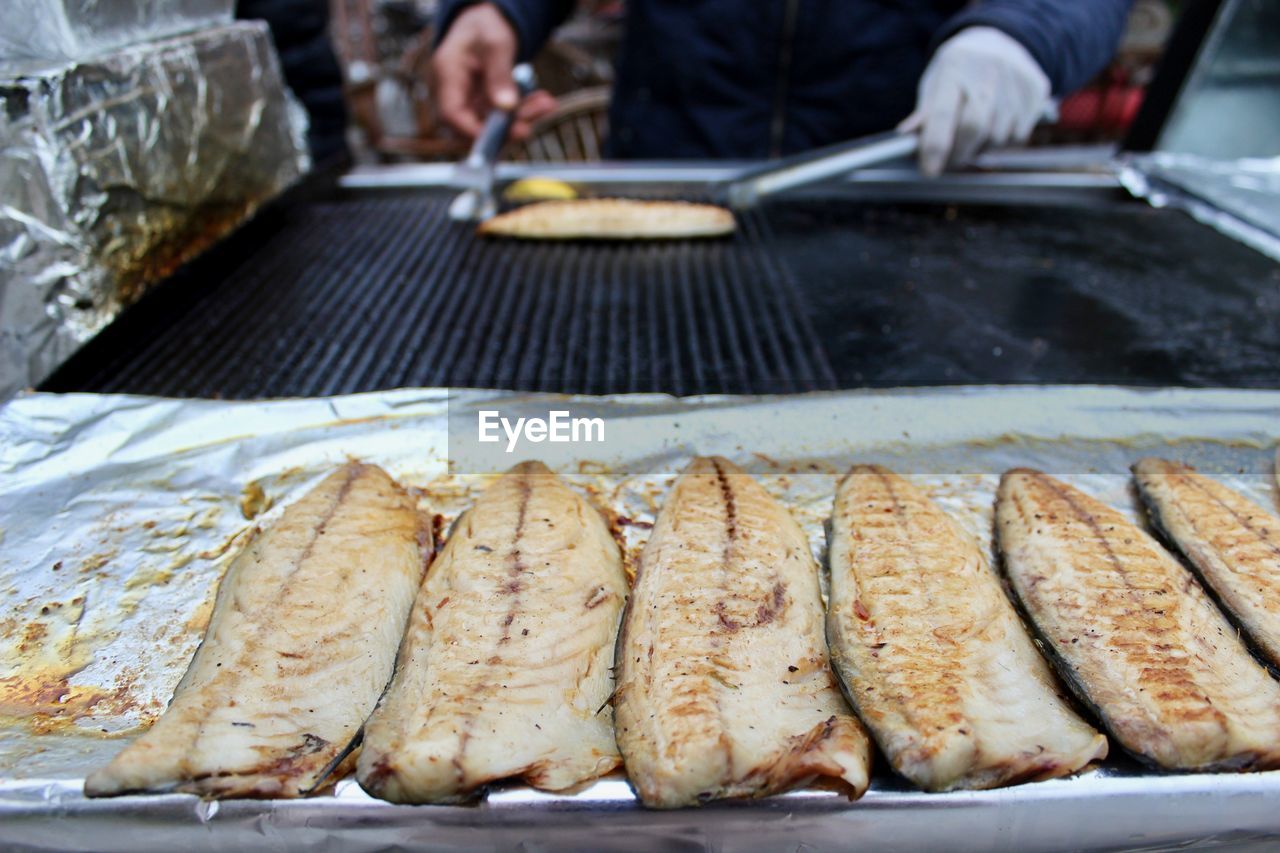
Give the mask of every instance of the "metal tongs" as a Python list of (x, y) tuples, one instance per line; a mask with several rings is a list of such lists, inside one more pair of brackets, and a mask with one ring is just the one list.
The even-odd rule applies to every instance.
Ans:
[(753, 207), (766, 197), (782, 191), (841, 176), (856, 170), (915, 155), (919, 147), (918, 134), (892, 131), (816, 149), (744, 170), (721, 186), (716, 195), (723, 197), (732, 209), (741, 210)]
[[(744, 170), (717, 187), (714, 194), (736, 210), (751, 208), (768, 196), (790, 189), (842, 176), (853, 171), (879, 165), (894, 160), (913, 157), (919, 151), (919, 135), (895, 130), (816, 149)], [(1041, 121), (1053, 122), (1058, 120), (1058, 103), (1052, 100), (1045, 108)]]
[[(466, 159), (455, 166), (451, 184), (462, 191), (450, 205), (448, 213), (451, 219), (459, 221), (483, 221), (497, 214), (497, 202), (494, 192), (495, 171), (497, 160), (506, 141), (514, 118), (514, 110), (493, 109), (489, 114)], [(532, 66), (522, 63), (513, 68), (512, 75), (521, 99), (534, 90), (536, 82)]]

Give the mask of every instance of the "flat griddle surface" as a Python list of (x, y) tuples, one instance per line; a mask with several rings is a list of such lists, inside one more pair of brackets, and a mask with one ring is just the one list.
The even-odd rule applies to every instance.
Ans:
[(769, 211), (780, 252), (803, 287), (804, 300), (842, 387), (990, 383), (1098, 383), (1140, 385), (1276, 387), (1280, 382), (1280, 264), (1177, 212), (1128, 201), (1077, 207), (989, 207), (792, 204)]
[(650, 244), (544, 244), (482, 241), (444, 215), (448, 194), (423, 192), (335, 197), (277, 206), (145, 298), (56, 373), (42, 389), (239, 398), (336, 394), (410, 386), (463, 386), (579, 393), (782, 393), (831, 388), (989, 383), (1100, 383), (1269, 387), (1280, 383), (1280, 265), (1180, 214), (1126, 201), (1043, 207), (876, 204), (833, 199), (780, 202), (745, 218), (733, 240)]

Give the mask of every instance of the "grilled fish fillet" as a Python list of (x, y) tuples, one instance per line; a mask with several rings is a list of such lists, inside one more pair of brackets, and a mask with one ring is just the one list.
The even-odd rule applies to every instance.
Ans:
[(1136, 485), (1153, 526), (1185, 556), (1222, 605), (1273, 665), (1280, 666), (1280, 519), (1253, 502), (1186, 465), (1149, 457), (1132, 466)]
[(414, 500), (378, 467), (352, 462), (334, 473), (289, 508), (267, 532), (256, 537), (231, 564), (220, 586), (207, 632), (167, 710), (148, 731), (85, 781), (87, 796), (178, 790), (210, 797), (296, 797), (314, 790), (346, 755), (392, 675), (396, 653), (431, 546), (431, 525), (417, 512)]
[(535, 787), (560, 791), (608, 772), (620, 764), (608, 701), (614, 686), (610, 666), (627, 584), (618, 547), (600, 514), (539, 462), (526, 462), (506, 473), (462, 516), (424, 582), (415, 605), (393, 683), (368, 724), (358, 767), (359, 782), (369, 794), (395, 802), (443, 802), (463, 799), (488, 782), (517, 776)]
[(729, 235), (736, 229), (732, 212), (716, 206), (676, 201), (647, 201), (623, 199), (585, 199), (541, 202), (527, 205), (494, 217), (480, 224), (478, 234), (538, 240), (581, 239), (633, 240), (702, 238)]
[(1151, 538), (1116, 511), (1065, 484), (1034, 470), (1016, 469), (1005, 473), (998, 492), (996, 534), (1010, 585), (1041, 634), (1045, 646), (1081, 699), (1094, 707), (1119, 742), (1135, 754), (1168, 769), (1262, 769), (1280, 766), (1280, 687), (1250, 655), (1234, 631), (1189, 572)]
[(979, 546), (919, 489), (882, 466), (855, 466), (838, 487), (830, 532), (830, 593), (827, 625), (833, 663), (857, 711), (897, 771), (925, 790), (981, 788), (1067, 775), (1106, 755), (1107, 740), (1075, 714), (1059, 692), (1054, 678), (1024, 629)]
[(614, 703), (618, 742), (632, 783), (646, 806), (667, 808), (692, 805), (720, 797), (765, 796), (822, 776), (840, 780), (857, 796), (867, 787), (870, 756), (867, 736), (840, 693), (828, 661), (817, 567), (802, 529), (759, 485), (729, 462), (718, 457), (693, 460), (674, 485), (643, 552), (618, 649), (619, 689)]

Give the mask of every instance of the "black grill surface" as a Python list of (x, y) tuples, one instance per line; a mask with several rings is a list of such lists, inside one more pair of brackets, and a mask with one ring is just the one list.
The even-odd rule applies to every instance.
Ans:
[(842, 387), (994, 383), (1095, 383), (1150, 386), (1280, 387), (1280, 264), (1175, 210), (1156, 210), (1139, 201), (1122, 199), (1067, 206), (894, 206), (796, 202), (771, 209), (768, 218), (775, 250), (802, 284), (803, 297)]
[(743, 221), (744, 234), (730, 241), (597, 244), (478, 241), (469, 226), (448, 221), (443, 197), (419, 195), (314, 203), (271, 212), (126, 313), (47, 383), (46, 388), (234, 398), (331, 394), (407, 386), (464, 386), (590, 393), (665, 391), (677, 394), (787, 392), (836, 387), (835, 376), (800, 304), (795, 282), (763, 246), (755, 218)]
[(482, 241), (444, 215), (448, 198), (438, 193), (336, 197), (277, 206), (148, 295), (59, 370), (43, 389), (240, 398), (334, 394), (406, 386), (484, 387), (568, 392), (773, 393), (842, 387), (997, 382), (1095, 382), (1149, 385), (1280, 386), (1280, 266), (1175, 212), (1115, 201), (1083, 207), (981, 207), (874, 205), (832, 200), (790, 202), (747, 217), (731, 241), (644, 244), (542, 244)]

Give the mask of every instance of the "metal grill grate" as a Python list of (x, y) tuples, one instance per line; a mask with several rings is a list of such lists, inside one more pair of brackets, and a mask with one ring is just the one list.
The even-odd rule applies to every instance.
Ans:
[(1177, 212), (1114, 199), (1082, 199), (1075, 206), (1037, 206), (1017, 196), (1007, 205), (892, 204), (823, 197), (780, 202), (741, 220), (738, 236), (727, 241), (649, 244), (543, 244), (480, 242), (444, 216), (445, 193), (362, 195), (280, 204), (144, 298), (44, 384), (45, 391), (107, 391), (238, 398), (323, 394), (423, 385), (579, 392), (768, 393), (844, 387), (1028, 382), (1274, 386), (1280, 383), (1280, 265)]
[(257, 235), (241, 235), (170, 282), (104, 332), (47, 384), (50, 388), (229, 398), (333, 394), (405, 386), (462, 386), (588, 393), (663, 391), (677, 394), (788, 392), (836, 387), (833, 371), (800, 306), (797, 290), (786, 269), (761, 247), (763, 222), (748, 217), (737, 237), (727, 241), (614, 244), (482, 242), (472, 236), (470, 227), (448, 221), (441, 196), (369, 197), (299, 206), (250, 227)]

